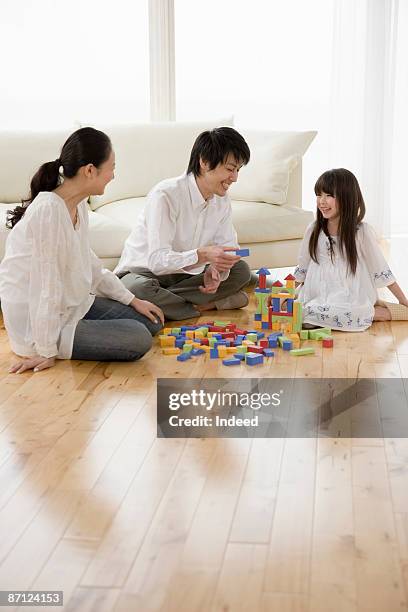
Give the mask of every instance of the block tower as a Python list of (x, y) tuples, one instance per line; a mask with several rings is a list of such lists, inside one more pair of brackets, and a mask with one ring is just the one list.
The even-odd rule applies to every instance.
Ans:
[[(270, 329), (276, 331), (282, 331), (286, 333), (299, 333), (302, 327), (302, 304), (295, 299), (295, 277), (290, 274), (285, 279), (285, 286), (279, 281), (274, 282), (271, 290), (266, 288), (266, 276), (270, 272), (264, 268), (262, 268), (256, 272), (259, 276), (259, 285), (255, 292), (257, 300), (257, 308), (255, 316), (255, 329)], [(282, 301), (286, 299), (286, 310), (282, 310)], [(268, 308), (268, 301), (270, 295), (271, 297), (271, 303)]]

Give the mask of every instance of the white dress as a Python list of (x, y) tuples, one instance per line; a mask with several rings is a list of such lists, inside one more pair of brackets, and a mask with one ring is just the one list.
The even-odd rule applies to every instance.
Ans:
[(88, 223), (88, 208), (85, 200), (78, 204), (78, 222), (74, 229), (68, 209), (63, 199), (53, 192), (40, 192), (29, 206), (23, 217), (9, 233), (6, 244), (6, 254), (0, 265), (0, 297), (4, 320), (12, 350), (18, 355), (29, 356), (37, 355), (67, 359), (71, 358), (74, 335), (78, 321), (83, 318), (93, 304), (96, 295), (113, 299), (127, 305), (134, 297), (111, 271), (104, 269), (101, 262), (90, 249)]
[(303, 284), (298, 296), (303, 306), (303, 321), (312, 324), (327, 326), (344, 331), (363, 331), (371, 325), (374, 314), (374, 305), (378, 298), (377, 289), (392, 284), (395, 279), (380, 249), (373, 228), (364, 222), (358, 226), (356, 237), (358, 260), (355, 275), (348, 271), (346, 257), (340, 253), (336, 242), (338, 237), (333, 236), (333, 262), (330, 255), (330, 245), (327, 236), (321, 231), (318, 241), (317, 254), (318, 263), (314, 262), (309, 255), (309, 241), (314, 225), (314, 221), (307, 228), (301, 247), (297, 267), (294, 273), (295, 279)]

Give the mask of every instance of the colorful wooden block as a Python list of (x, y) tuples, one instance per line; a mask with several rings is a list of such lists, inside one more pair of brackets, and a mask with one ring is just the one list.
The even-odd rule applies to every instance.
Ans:
[(222, 360), (223, 365), (230, 366), (240, 365), (241, 362), (240, 359), (233, 358), (229, 358), (227, 359), (223, 359), (223, 362)]
[(322, 344), (323, 348), (333, 348), (333, 338), (325, 338), (322, 340)]
[(246, 248), (244, 249), (236, 249), (235, 251), (236, 255), (241, 257), (245, 257), (249, 256), (250, 252), (248, 248), (247, 250)]
[(218, 350), (217, 348), (211, 348), (210, 351), (210, 359), (218, 359), (219, 355)]
[(274, 356), (274, 351), (273, 351), (269, 348), (264, 348), (263, 352), (265, 357), (269, 358)]
[(309, 331), (307, 330), (300, 330), (299, 335), (301, 340), (308, 340), (309, 336)]
[(294, 355), (295, 356), (301, 356), (305, 355), (314, 354), (315, 353), (315, 349), (311, 347), (310, 348), (308, 347), (309, 348), (304, 348), (294, 349), (290, 350), (290, 354)]
[(245, 357), (245, 359), (246, 365), (251, 366), (257, 365), (259, 364), (263, 364), (264, 358), (264, 356), (260, 354), (252, 353), (247, 353)]
[(245, 354), (243, 353), (236, 353), (235, 352), (234, 357), (240, 360), (241, 361), (245, 361)]
[(190, 359), (191, 357), (191, 353), (183, 353), (177, 356), (177, 361), (186, 361)]
[(162, 354), (167, 355), (176, 355), (180, 354), (180, 349), (171, 347), (167, 347), (162, 349)]
[(282, 344), (282, 349), (285, 351), (289, 351), (293, 349), (293, 344), (292, 340), (286, 339), (288, 340), (284, 340)]

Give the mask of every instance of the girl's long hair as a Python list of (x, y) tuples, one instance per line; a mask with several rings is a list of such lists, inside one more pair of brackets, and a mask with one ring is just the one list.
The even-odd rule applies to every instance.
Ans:
[(77, 173), (79, 168), (88, 164), (92, 164), (97, 168), (108, 159), (112, 149), (111, 141), (105, 133), (90, 127), (85, 127), (74, 132), (67, 140), (63, 146), (59, 158), (53, 161), (47, 162), (42, 165), (31, 180), (29, 197), (13, 210), (7, 211), (7, 217), (6, 226), (11, 229), (23, 216), (29, 205), (41, 191), (54, 191), (60, 182), (60, 167), (62, 167), (64, 177), (73, 178)]
[[(353, 173), (343, 167), (326, 171), (319, 177), (315, 185), (315, 192), (317, 196), (324, 193), (335, 197), (338, 203), (339, 213), (339, 221), (337, 241), (340, 253), (345, 255), (349, 269), (353, 275), (356, 271), (358, 257), (356, 241), (356, 234), (358, 227), (365, 215), (365, 203), (357, 180)], [(328, 231), (328, 221), (323, 216), (318, 208), (314, 228), (309, 243), (309, 253), (313, 261), (318, 262), (317, 249), (320, 232), (324, 233), (328, 238), (332, 260), (334, 255), (333, 248), (333, 240)]]

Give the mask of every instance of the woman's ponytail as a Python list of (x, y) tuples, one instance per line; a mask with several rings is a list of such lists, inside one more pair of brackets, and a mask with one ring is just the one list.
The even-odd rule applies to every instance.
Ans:
[(6, 226), (11, 229), (23, 216), (29, 205), (41, 191), (52, 191), (59, 185), (59, 169), (62, 161), (59, 158), (51, 162), (47, 162), (42, 165), (31, 180), (30, 189), (30, 195), (28, 199), (22, 201), (22, 205), (17, 206), (14, 210), (7, 210), (7, 217)]

